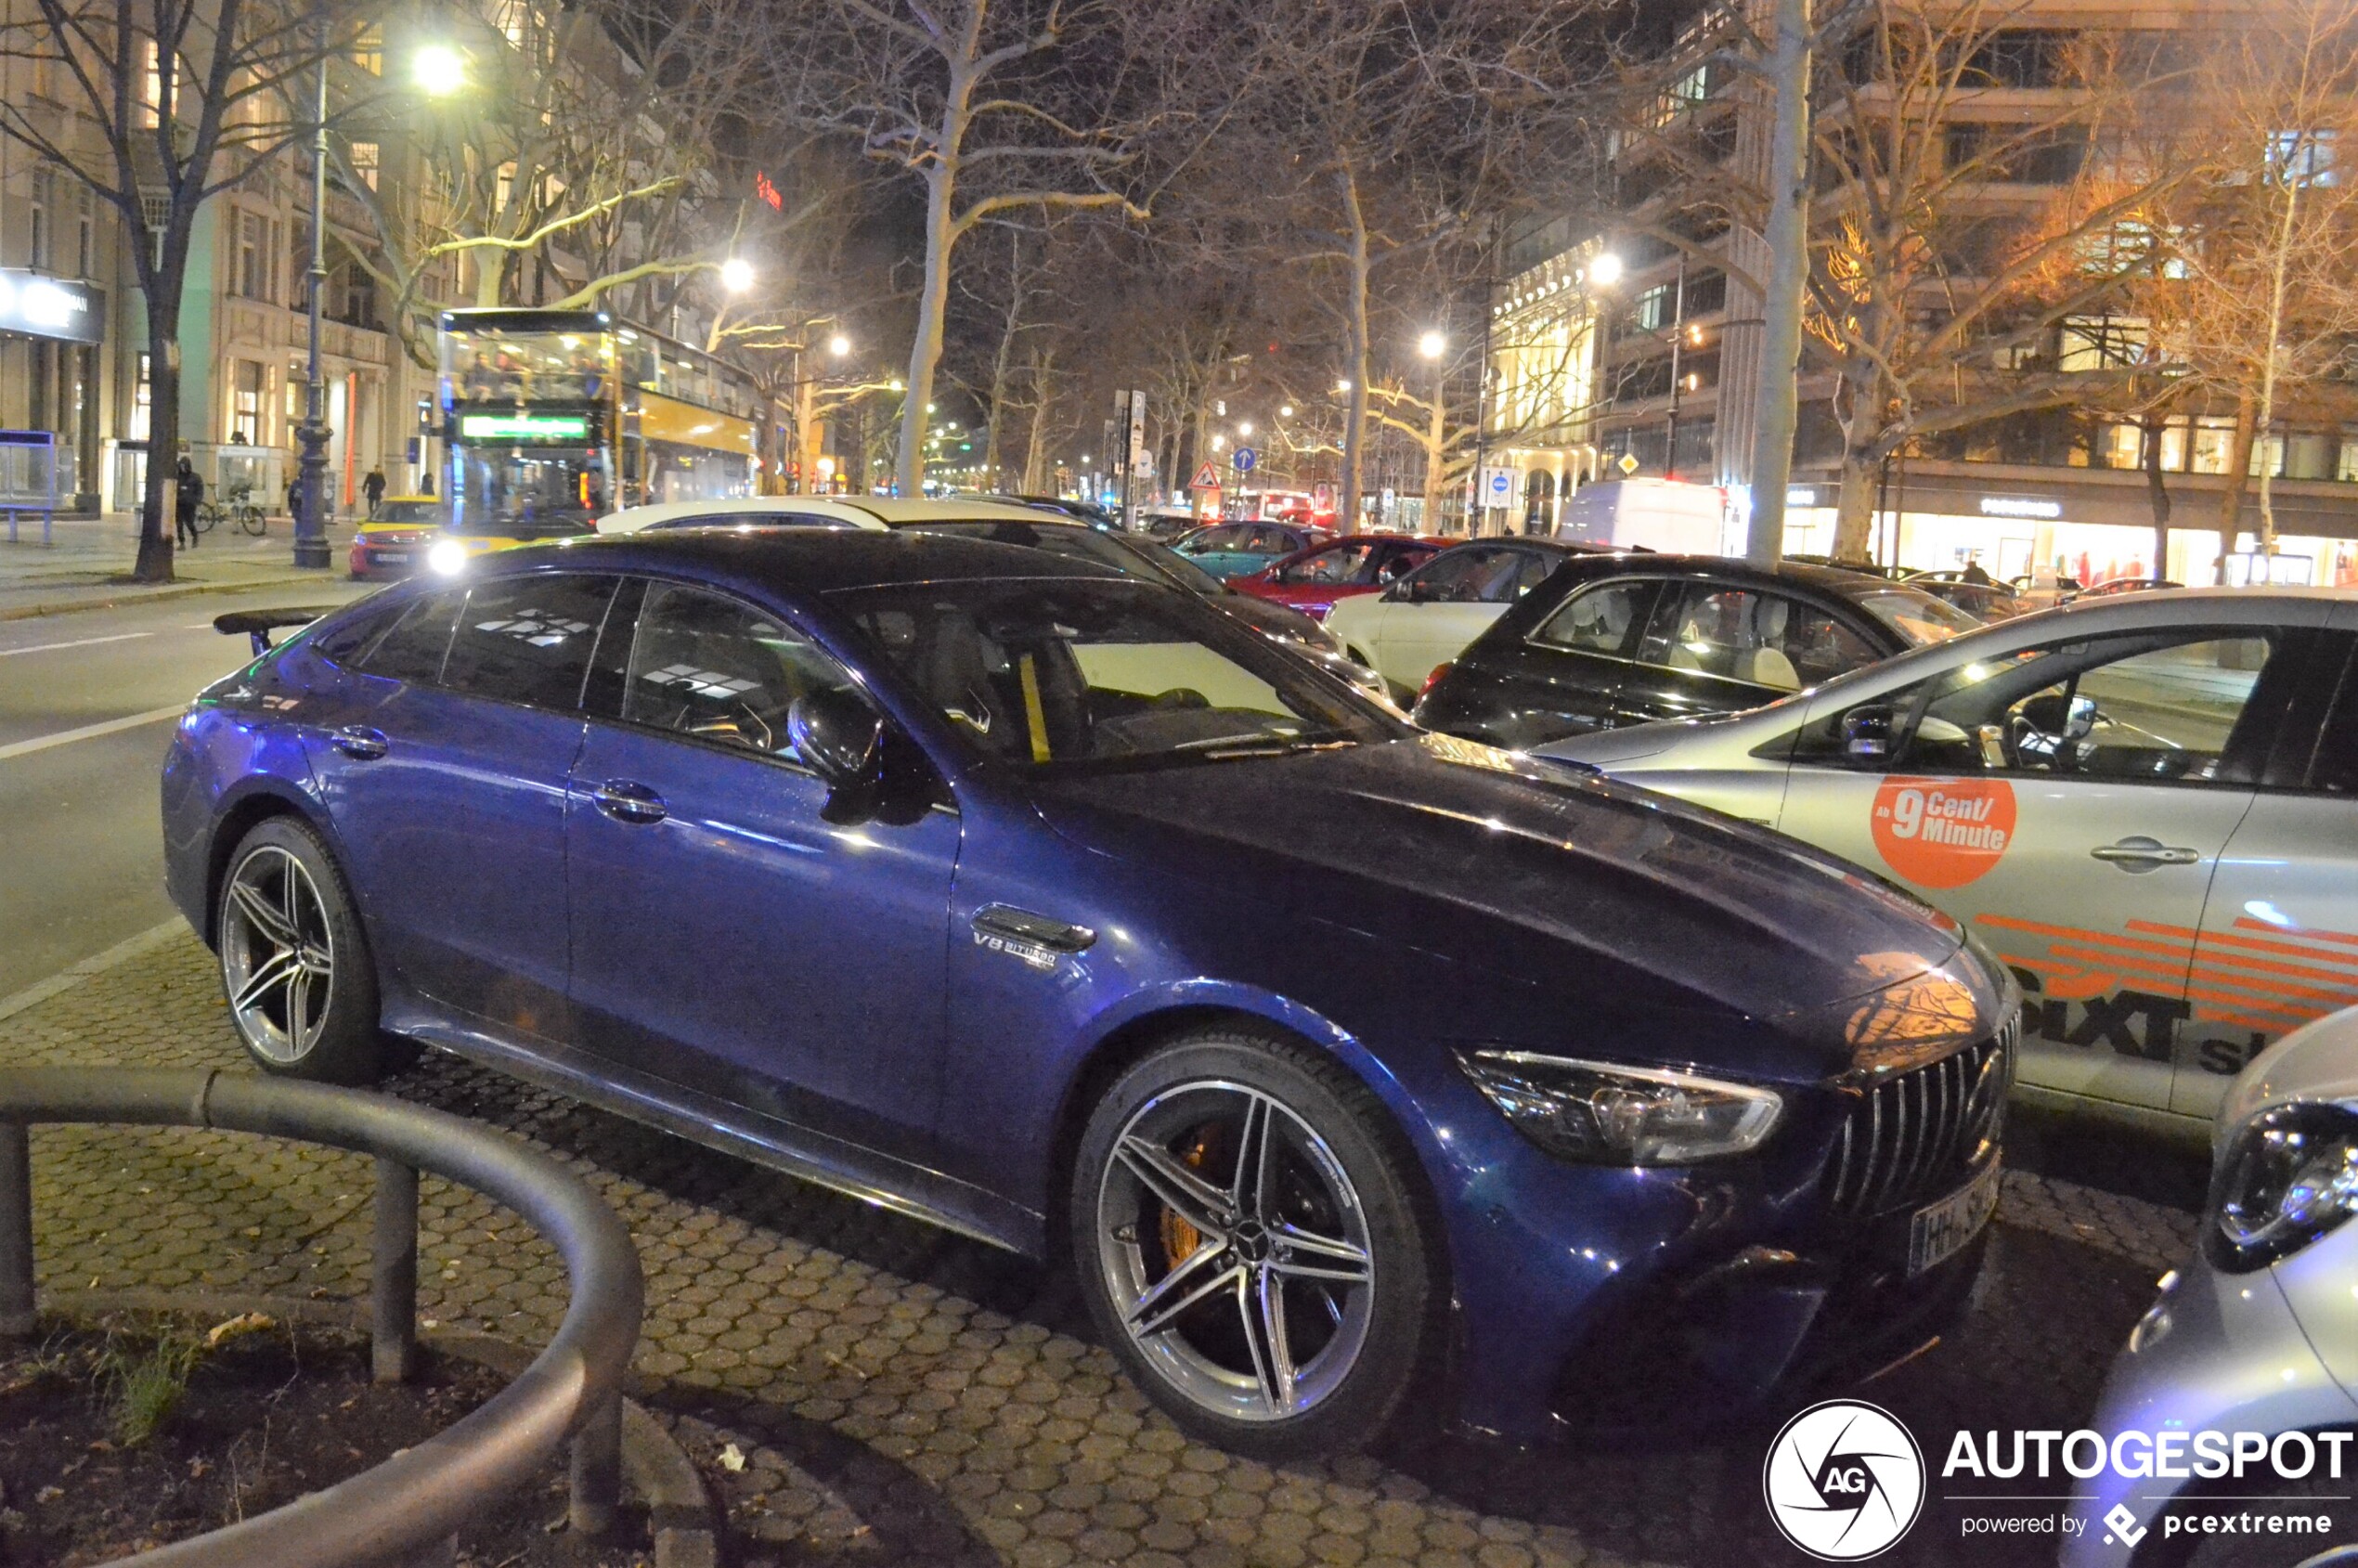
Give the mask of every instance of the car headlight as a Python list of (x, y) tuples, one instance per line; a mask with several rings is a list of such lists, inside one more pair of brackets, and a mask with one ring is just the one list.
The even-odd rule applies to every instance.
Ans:
[(2204, 1241), (2212, 1264), (2223, 1272), (2241, 1273), (2261, 1268), (2298, 1252), (2358, 1212), (2358, 1109), (2340, 1104), (2294, 1103), (2272, 1108), (2255, 1116), (2239, 1130), (2220, 1165), (2214, 1183)]
[(1507, 1050), (1460, 1050), (1457, 1060), (1471, 1080), (1522, 1134), (1550, 1154), (1592, 1164), (1678, 1165), (1743, 1154), (1765, 1141), (1781, 1115), (1782, 1098), (1772, 1091), (1673, 1070), (1614, 1066)]
[(435, 573), (453, 577), (464, 569), (470, 558), (470, 552), (457, 540), (444, 539), (433, 545), (427, 553), (427, 564)]

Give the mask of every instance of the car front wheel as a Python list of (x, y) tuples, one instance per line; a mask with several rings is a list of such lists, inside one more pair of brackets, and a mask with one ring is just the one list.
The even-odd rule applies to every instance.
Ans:
[(232, 1020), (248, 1053), (265, 1071), (336, 1084), (372, 1084), (392, 1065), (377, 1030), (378, 991), (365, 936), (330, 854), (312, 829), (292, 817), (274, 817), (255, 825), (237, 847), (221, 887), (216, 925), (220, 970)]
[(1215, 1029), (1173, 1041), (1129, 1069), (1099, 1099), (1080, 1144), (1070, 1213), (1076, 1265), (1099, 1330), (1133, 1378), (1186, 1432), (1245, 1455), (1274, 1461), (1363, 1447), (1386, 1428), (1424, 1366), (1433, 1305), (1443, 1297), (1402, 1150), (1373, 1095), (1345, 1069), (1302, 1043)]

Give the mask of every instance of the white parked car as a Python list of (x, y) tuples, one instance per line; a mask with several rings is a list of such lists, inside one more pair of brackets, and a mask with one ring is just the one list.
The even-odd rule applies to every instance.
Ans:
[(2198, 1138), (2236, 1074), (2274, 1038), (2358, 1000), (2358, 589), (2238, 589), (2124, 594), (2012, 619), (1858, 670), (1772, 705), (1723, 719), (1614, 730), (1535, 748), (1767, 825), (1826, 849), (1914, 891), (1971, 928), (2014, 967), (2029, 999), (2019, 1080), (2023, 1095)]
[[(2236, 1079), (2213, 1131), (2214, 1180), (2194, 1257), (2170, 1275), (2112, 1368), (2092, 1426), (2111, 1452), (2137, 1453), (2139, 1434), (2177, 1433), (2188, 1452), (2175, 1469), (2193, 1469), (2210, 1432), (2228, 1455), (2267, 1445), (2267, 1462), (2252, 1461), (2238, 1484), (2219, 1487), (2192, 1475), (2123, 1474), (2111, 1467), (2082, 1484), (2072, 1507), (2080, 1529), (2065, 1534), (2066, 1568), (2116, 1568), (2132, 1562), (2130, 1541), (2150, 1549), (2134, 1561), (2186, 1562), (2194, 1568), (2358, 1562), (2358, 1008), (2312, 1023), (2279, 1041)], [(2224, 1510), (2261, 1518), (2267, 1533), (2201, 1534)]]
[(1445, 550), (1379, 593), (1339, 600), (1325, 622), (1352, 657), (1378, 672), (1396, 696), (1413, 700), (1436, 667), (1452, 660), (1514, 603), (1584, 547), (1544, 538), (1509, 538), (1471, 541)]

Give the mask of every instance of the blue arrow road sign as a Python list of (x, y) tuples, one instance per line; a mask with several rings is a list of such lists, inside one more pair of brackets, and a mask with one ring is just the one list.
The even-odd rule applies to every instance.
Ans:
[(1250, 472), (1254, 466), (1257, 460), (1257, 452), (1249, 447), (1238, 447), (1233, 455), (1232, 461), (1237, 471), (1240, 473)]

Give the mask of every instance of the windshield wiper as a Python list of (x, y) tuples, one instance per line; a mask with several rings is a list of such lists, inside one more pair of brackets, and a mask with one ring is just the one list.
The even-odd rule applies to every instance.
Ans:
[(1195, 754), (1217, 760), (1290, 755), (1304, 752), (1347, 748), (1360, 744), (1349, 739), (1316, 741), (1296, 738), (1237, 735), (1207, 738), (1165, 748), (1166, 752)]

